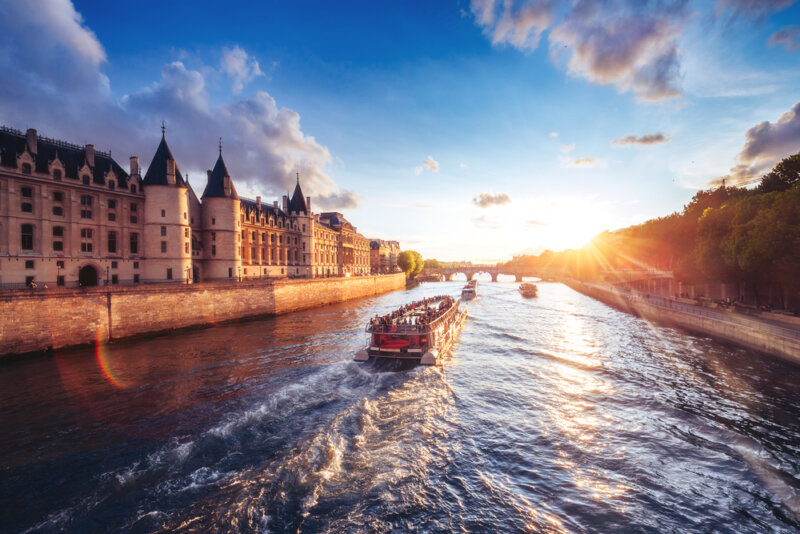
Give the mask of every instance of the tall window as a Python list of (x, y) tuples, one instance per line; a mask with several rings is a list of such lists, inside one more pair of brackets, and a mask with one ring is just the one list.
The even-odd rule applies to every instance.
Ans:
[(85, 185), (89, 185), (90, 183), (90, 179), (89, 175), (83, 175), (82, 178), (82, 183)]
[(212, 256), (216, 256), (216, 245), (212, 245), (211, 249), (212, 255)]
[(23, 163), (22, 166), (22, 173), (25, 174), (31, 174), (32, 170), (31, 165), (27, 163)]
[(53, 176), (54, 180), (60, 181), (62, 178), (62, 171), (59, 169), (54, 169), (53, 172)]
[(63, 251), (63, 227), (58, 226), (54, 226), (52, 229), (53, 239), (54, 237), (53, 244), (53, 250), (59, 252)]
[(167, 230), (166, 226), (160, 226), (161, 236), (166, 236), (167, 234)]
[(167, 268), (167, 274), (166, 278), (169, 280), (172, 280), (173, 278), (172, 272), (172, 268)]
[(89, 253), (93, 251), (93, 244), (92, 240), (93, 236), (93, 229), (83, 228), (81, 231), (81, 252)]
[(32, 213), (33, 211), (32, 200), (33, 202), (33, 189), (29, 187), (24, 187), (20, 189), (22, 198), (21, 209), (22, 212)]
[(133, 254), (138, 254), (138, 233), (131, 233), (130, 236), (130, 253)]
[(29, 224), (22, 224), (21, 227), (21, 249), (26, 250), (33, 250), (33, 225)]
[(116, 231), (108, 231), (108, 252), (116, 254), (117, 250), (117, 235)]
[(81, 195), (81, 218), (88, 219), (92, 219), (92, 208), (93, 200), (91, 196), (87, 195)]
[(135, 203), (131, 203), (130, 206), (130, 222), (135, 225), (138, 221), (137, 210), (137, 204)]
[(161, 241), (161, 251), (162, 253), (166, 253), (167, 251), (167, 242), (165, 241)]

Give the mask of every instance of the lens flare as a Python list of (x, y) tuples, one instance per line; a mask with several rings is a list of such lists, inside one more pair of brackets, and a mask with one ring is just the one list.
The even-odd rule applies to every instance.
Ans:
[(99, 367), (104, 377), (115, 387), (119, 389), (125, 389), (131, 385), (122, 379), (112, 366), (112, 362), (107, 352), (106, 347), (103, 342), (103, 337), (99, 328), (95, 337), (95, 357)]

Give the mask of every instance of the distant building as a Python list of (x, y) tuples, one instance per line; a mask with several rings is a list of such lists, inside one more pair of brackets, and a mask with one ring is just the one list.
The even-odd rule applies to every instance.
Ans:
[(107, 153), (96, 150), (93, 145), (80, 146), (41, 137), (31, 128), (25, 133), (0, 127), (0, 287), (21, 287), (26, 285), (79, 286), (254, 279), (272, 277), (339, 276), (370, 273), (369, 243), (341, 213), (312, 213), (310, 197), (303, 197), (299, 176), (293, 194), (271, 204), (239, 197), (220, 150), (200, 199), (182, 174), (163, 135), (147, 171), (142, 178), (138, 157), (131, 157), (128, 173)]
[(400, 247), (398, 241), (387, 241), (376, 239), (370, 240), (370, 262), (371, 272), (377, 274), (384, 274), (394, 272), (398, 270), (397, 263), (398, 256), (400, 251)]

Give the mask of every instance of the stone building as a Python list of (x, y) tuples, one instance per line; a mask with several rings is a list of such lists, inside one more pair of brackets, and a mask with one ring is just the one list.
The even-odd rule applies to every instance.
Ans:
[(181, 172), (164, 135), (143, 178), (137, 157), (131, 157), (128, 173), (109, 154), (96, 150), (93, 145), (80, 146), (39, 136), (32, 128), (25, 133), (0, 127), (0, 287), (63, 286), (213, 281), (287, 277), (335, 276), (370, 274), (369, 243), (340, 213), (312, 213), (310, 197), (303, 197), (299, 177), (293, 194), (271, 204), (239, 197), (220, 150), (214, 169), (208, 171), (206, 187), (199, 199)]
[(314, 276), (345, 276), (370, 274), (369, 251), (369, 240), (357, 232), (357, 228), (347, 221), (340, 212), (324, 212), (314, 217), (316, 235), (320, 236), (314, 243), (315, 261), (319, 261), (316, 272), (314, 272)]
[(395, 241), (388, 241), (377, 239), (370, 240), (370, 260), (371, 272), (375, 274), (384, 274), (398, 271), (397, 261), (400, 250), (399, 242)]

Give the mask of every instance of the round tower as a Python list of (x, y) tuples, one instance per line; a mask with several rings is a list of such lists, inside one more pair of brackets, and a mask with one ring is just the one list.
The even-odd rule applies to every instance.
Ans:
[(207, 280), (230, 280), (242, 278), (240, 201), (229, 173), (224, 162), (221, 149), (213, 170), (208, 172), (208, 182), (202, 196), (203, 257), (204, 261), (203, 271)]
[(145, 282), (187, 282), (191, 280), (192, 265), (191, 248), (191, 230), (189, 216), (189, 204), (188, 187), (181, 174), (162, 132), (162, 139), (142, 183), (145, 192), (144, 213), (144, 272)]

